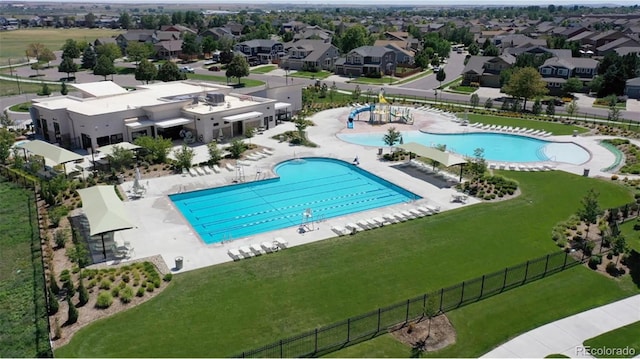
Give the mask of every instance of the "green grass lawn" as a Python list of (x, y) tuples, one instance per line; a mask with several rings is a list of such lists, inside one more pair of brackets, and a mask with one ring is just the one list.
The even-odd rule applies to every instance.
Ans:
[(620, 229), (624, 236), (629, 247), (634, 249), (640, 253), (640, 231), (634, 230), (634, 225), (639, 222), (636, 220), (630, 220), (621, 225), (620, 224)]
[(36, 42), (43, 44), (52, 51), (60, 50), (66, 39), (73, 39), (77, 41), (85, 41), (91, 44), (98, 38), (114, 37), (126, 31), (122, 30), (100, 29), (83, 29), (77, 28), (69, 29), (47, 28), (35, 28), (33, 29), (23, 29), (12, 31), (4, 31), (0, 32), (0, 42), (2, 45), (0, 49), (0, 62), (4, 64), (10, 59), (25, 59), (25, 52), (29, 44)]
[(385, 76), (381, 78), (371, 78), (362, 76), (349, 81), (350, 83), (363, 84), (370, 84), (377, 85), (392, 84), (395, 82), (396, 78)]
[(31, 101), (27, 101), (29, 102), (25, 102), (14, 105), (9, 108), (11, 111), (18, 112), (29, 112), (29, 108), (31, 107)]
[[(49, 352), (48, 337), (42, 278), (42, 269), (39, 248), (32, 255), (31, 244), (31, 227), (29, 221), (29, 207), (31, 192), (20, 189), (0, 177), (0, 234), (0, 282), (0, 348), (0, 357), (37, 357), (43, 353)], [(35, 209), (31, 201), (31, 212), (36, 222)], [(36, 337), (39, 329), (42, 333), (39, 345)], [(33, 223), (37, 232), (37, 222)]]
[(491, 124), (516, 127), (523, 127), (531, 129), (548, 131), (553, 133), (553, 135), (571, 135), (575, 129), (579, 133), (584, 133), (588, 132), (588, 129), (582, 127), (553, 122), (534, 120), (521, 119), (515, 118), (486, 115), (476, 114), (468, 114), (468, 118), (471, 123), (478, 122), (485, 124)]
[(319, 79), (321, 80), (326, 78), (333, 74), (329, 72), (324, 70), (316, 72), (303, 71), (299, 71), (293, 72), (288, 75), (290, 77), (306, 78), (313, 79)]
[(431, 70), (426, 70), (419, 73), (400, 80), (394, 83), (396, 85), (404, 84), (432, 74), (434, 72)]
[[(10, 96), (27, 93), (39, 93), (42, 89), (42, 84), (20, 82), (20, 84), (16, 83), (16, 81), (12, 81), (0, 80), (0, 96)], [(49, 84), (48, 86), (54, 95), (58, 95), (62, 86)]]
[(629, 348), (626, 355), (624, 352), (599, 355), (593, 355), (597, 358), (630, 358), (640, 354), (640, 321), (639, 321), (611, 331), (585, 341), (584, 344), (585, 347), (591, 347), (594, 351), (596, 353), (604, 348), (617, 349)]
[(468, 86), (463, 86), (459, 85), (457, 86), (453, 86), (449, 88), (450, 89), (445, 91), (450, 92), (466, 94), (471, 94), (475, 92), (479, 88)]
[[(498, 270), (558, 250), (550, 236), (550, 229), (558, 222), (566, 219), (580, 207), (580, 202), (590, 188), (596, 188), (600, 194), (600, 205), (606, 207), (630, 202), (633, 196), (620, 184), (553, 171), (533, 173), (503, 172), (521, 184), (523, 195), (509, 201), (481, 204), (346, 237), (334, 238), (288, 249), (275, 254), (244, 261), (223, 264), (177, 275), (168, 289), (147, 303), (93, 324), (79, 332), (70, 343), (56, 351), (56, 356), (105, 357), (167, 356), (214, 357), (230, 356), (274, 341), (392, 304), (414, 296)], [(535, 310), (536, 304), (524, 296), (514, 298), (528, 304), (527, 310)], [(477, 330), (483, 332), (492, 331), (491, 325), (501, 325), (497, 320)], [(580, 301), (568, 294), (560, 303), (561, 310), (568, 301)], [(594, 291), (593, 287), (579, 285), (585, 290)], [(478, 353), (486, 348), (473, 346)], [(542, 310), (548, 303), (539, 303)]]
[[(236, 78), (230, 78), (228, 83), (227, 81), (227, 77), (223, 76), (212, 75), (194, 74), (189, 73), (187, 76), (188, 79), (192, 79), (215, 82), (231, 85), (229, 86), (237, 85), (238, 82)], [(254, 87), (261, 86), (265, 84), (263, 81), (246, 78), (241, 78), (240, 84), (244, 84), (244, 87)]]
[[(424, 357), (478, 357), (488, 352), (498, 345), (515, 337), (519, 334), (536, 328), (547, 323), (614, 301), (638, 292), (630, 280), (618, 281), (610, 279), (583, 266), (579, 266), (450, 312), (447, 315), (456, 330), (456, 344), (438, 351), (430, 353)], [(370, 341), (358, 344), (330, 354), (335, 357), (410, 357), (410, 348), (397, 341), (388, 333)]]
[(251, 70), (250, 73), (257, 74), (264, 74), (272, 71), (278, 68), (277, 67), (276, 65), (265, 65), (267, 66), (262, 66)]

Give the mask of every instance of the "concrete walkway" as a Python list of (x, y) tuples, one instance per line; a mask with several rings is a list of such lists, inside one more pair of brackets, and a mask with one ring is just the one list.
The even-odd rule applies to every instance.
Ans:
[(592, 358), (587, 349), (582, 346), (584, 341), (615, 329), (640, 321), (640, 295), (636, 295), (607, 305), (599, 307), (547, 324), (523, 334), (503, 344), (486, 354), (481, 358), (542, 358), (551, 354), (562, 354), (575, 358)]

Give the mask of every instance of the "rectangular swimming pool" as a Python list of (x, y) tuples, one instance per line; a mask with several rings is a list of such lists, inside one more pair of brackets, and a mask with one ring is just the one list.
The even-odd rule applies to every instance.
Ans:
[(421, 197), (349, 163), (337, 160), (324, 158), (307, 158), (291, 160), (281, 163), (275, 168), (278, 178), (171, 195), (169, 197), (205, 243), (209, 244), (253, 235), (294, 226), (299, 226), (308, 221), (316, 221), (419, 199)]

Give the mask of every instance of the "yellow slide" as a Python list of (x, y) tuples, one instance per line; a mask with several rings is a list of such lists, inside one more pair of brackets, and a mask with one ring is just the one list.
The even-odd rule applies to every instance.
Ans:
[(388, 101), (384, 98), (383, 93), (384, 92), (380, 92), (378, 97), (379, 97), (378, 103), (379, 101), (379, 103), (388, 104)]

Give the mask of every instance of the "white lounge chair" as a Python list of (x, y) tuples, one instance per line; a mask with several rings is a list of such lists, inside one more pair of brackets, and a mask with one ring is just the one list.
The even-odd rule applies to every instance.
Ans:
[(198, 174), (194, 168), (193, 167), (188, 169), (189, 173), (192, 177), (197, 177), (198, 175)]
[(508, 167), (510, 170), (516, 170), (516, 165), (514, 164), (509, 164)]
[(182, 176), (185, 177), (188, 173), (189, 175), (189, 173), (188, 169), (183, 167), (182, 170)]
[(369, 224), (366, 220), (359, 220), (357, 223), (357, 225), (361, 227), (363, 230), (367, 230), (371, 228)]
[(256, 244), (251, 244), (250, 247), (251, 251), (257, 256), (262, 254), (262, 251), (260, 245)]
[(389, 224), (394, 224), (399, 222), (399, 220), (392, 214), (385, 214), (387, 215), (383, 215), (383, 219)]
[(228, 171), (232, 172), (235, 171), (235, 167), (229, 163), (226, 163), (225, 167)]
[(392, 214), (399, 222), (403, 222), (408, 220), (408, 218), (403, 214), (399, 212), (396, 212)]
[(261, 152), (269, 156), (273, 155), (274, 153), (274, 152), (268, 149), (264, 148)]
[(288, 242), (282, 238), (280, 237), (276, 237), (274, 240), (274, 245), (275, 245), (281, 249), (283, 249), (287, 248), (288, 244)]
[(239, 248), (239, 251), (242, 256), (246, 258), (250, 258), (254, 256), (254, 254), (248, 246), (243, 246)]
[(381, 227), (387, 224), (388, 224), (386, 220), (380, 217), (375, 217), (371, 220), (377, 223), (379, 227)]
[(201, 167), (197, 166), (195, 167), (194, 168), (194, 169), (198, 175), (203, 176), (205, 175), (205, 173), (203, 169)]
[(498, 169), (503, 170), (507, 169), (506, 168), (506, 164), (502, 163), (501, 162), (498, 166)]
[(518, 164), (518, 169), (521, 171), (528, 171), (528, 167), (525, 165), (520, 164), (519, 166)]
[(216, 173), (220, 173), (220, 169), (218, 165), (216, 164), (215, 163), (212, 167), (212, 170)]
[(497, 165), (498, 164), (492, 163), (490, 163), (489, 166), (490, 169), (496, 169)]
[(350, 233), (346, 228), (339, 226), (334, 226), (330, 229), (339, 236), (343, 236), (348, 234)]
[(234, 261), (239, 260), (241, 259), (241, 255), (239, 251), (236, 249), (229, 249), (228, 252), (228, 254)]
[(424, 215), (428, 216), (433, 214), (433, 212), (429, 209), (425, 207), (421, 206), (415, 208), (417, 209), (417, 210), (422, 212)]
[(381, 226), (378, 222), (370, 218), (365, 220), (369, 225), (370, 228), (377, 228)]
[(357, 224), (353, 223), (350, 222), (345, 225), (345, 228), (351, 233), (357, 232), (361, 231), (361, 226), (360, 228)]
[(435, 214), (440, 212), (440, 207), (436, 206), (429, 205), (425, 205), (425, 207), (432, 211)]
[(213, 172), (209, 166), (207, 165), (203, 166), (202, 167), (203, 171), (204, 169), (205, 174), (213, 174)]
[(279, 248), (272, 243), (267, 242), (263, 242), (261, 243), (261, 247), (265, 252), (266, 253), (270, 253), (278, 251)]
[(416, 216), (408, 211), (406, 210), (404, 210), (399, 213), (403, 214), (406, 218), (411, 219), (412, 219), (416, 218)]
[(417, 218), (426, 216), (425, 215), (425, 214), (418, 210), (414, 208), (410, 208), (412, 209), (408, 209), (408, 213), (409, 212), (415, 216)]

